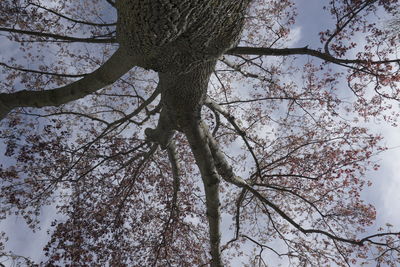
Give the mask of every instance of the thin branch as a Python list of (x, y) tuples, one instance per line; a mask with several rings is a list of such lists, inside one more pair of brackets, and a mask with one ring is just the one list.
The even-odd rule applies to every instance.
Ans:
[(236, 132), (240, 135), (251, 155), (255, 163), (258, 175), (259, 175), (260, 179), (262, 178), (260, 165), (256, 156), (253, 149), (249, 143), (246, 137), (246, 133), (239, 127), (235, 121), (235, 119), (232, 115), (227, 112), (214, 101), (210, 98), (207, 98), (205, 102), (205, 103), (209, 108), (218, 112), (223, 115), (234, 128)]
[(0, 31), (11, 33), (21, 34), (34, 36), (46, 38), (49, 38), (62, 41), (70, 42), (74, 42), (95, 43), (116, 43), (116, 39), (114, 38), (104, 38), (98, 39), (94, 36), (89, 38), (83, 38), (68, 36), (61, 35), (43, 32), (30, 31), (26, 30), (8, 28), (0, 27)]
[[(172, 226), (173, 222), (177, 221), (179, 217), (178, 197), (178, 193), (180, 190), (180, 184), (179, 167), (177, 155), (176, 147), (174, 142), (170, 142), (167, 147), (168, 157), (171, 165), (173, 180), (173, 193), (171, 202), (172, 204), (170, 209), (169, 216), (166, 222), (163, 230), (161, 234), (161, 240), (159, 245), (155, 254), (154, 265), (155, 266), (158, 260), (161, 250), (161, 248), (167, 246), (166, 234), (170, 230), (173, 235), (174, 227)], [(171, 235), (170, 239), (174, 238)]]
[(236, 104), (249, 103), (262, 101), (273, 100), (281, 101), (285, 100), (294, 101), (292, 100), (301, 101), (317, 101), (321, 99), (311, 97), (309, 98), (298, 98), (295, 96), (289, 97), (291, 96), (271, 96), (269, 97), (265, 97), (250, 99), (237, 100), (233, 100), (228, 102), (221, 102), (217, 104), (221, 106), (226, 105)]
[(27, 72), (39, 74), (44, 75), (57, 76), (61, 77), (74, 78), (80, 78), (85, 76), (89, 74), (65, 74), (50, 72), (41, 71), (37, 70), (21, 68), (13, 66), (11, 66), (5, 63), (1, 62), (0, 61), (0, 66), (2, 66), (6, 68), (15, 70), (23, 72)]
[(102, 119), (95, 117), (91, 116), (87, 114), (71, 111), (59, 111), (61, 112), (50, 113), (52, 114), (47, 114), (41, 115), (43, 114), (38, 114), (22, 112), (18, 112), (19, 114), (23, 114), (29, 116), (33, 116), (43, 118), (45, 118), (53, 116), (68, 115), (72, 115), (80, 117), (83, 117), (91, 120), (100, 122), (106, 125), (110, 124), (106, 121)]
[(177, 212), (177, 207), (178, 209), (177, 203), (178, 193), (180, 190), (180, 183), (179, 164), (177, 155), (176, 146), (174, 142), (170, 142), (170, 143), (167, 148), (168, 157), (170, 162), (173, 176), (173, 189), (174, 189), (172, 202), (173, 204), (172, 208)]
[[(334, 57), (327, 53), (312, 49), (309, 49), (307, 45), (306, 47), (296, 48), (281, 48), (283, 49), (276, 48), (254, 47), (239, 47), (233, 48), (227, 51), (226, 54), (235, 55), (251, 55), (274, 56), (278, 56), (301, 55), (308, 55), (319, 58), (325, 61), (337, 64), (373, 64), (396, 63), (400, 63), (400, 59), (386, 60), (373, 61), (360, 59), (343, 59)], [(347, 67), (351, 66), (343, 65)]]
[(266, 248), (270, 250), (276, 254), (276, 255), (280, 257), (283, 256), (287, 255), (288, 254), (283, 254), (278, 252), (274, 249), (271, 247), (264, 244), (261, 244), (261, 243), (246, 235), (242, 235), (242, 237), (243, 237), (258, 245), (258, 246), (262, 248)]
[[(242, 70), (241, 66), (239, 65), (237, 65), (229, 61), (224, 57), (223, 57), (220, 61), (237, 72), (241, 73), (244, 77), (249, 78), (253, 78), (258, 79), (262, 81), (268, 81), (272, 83), (273, 83), (273, 81), (257, 74), (251, 73), (247, 71)], [(245, 60), (245, 62), (249, 62), (247, 61), (253, 62), (249, 60)], [(236, 56), (240, 56), (241, 55), (235, 54)], [(264, 70), (265, 72), (265, 69)]]
[[(345, 23), (344, 21), (344, 23), (341, 26), (337, 25), (337, 29), (335, 31), (327, 40), (324, 46), (324, 50), (326, 54), (330, 55), (329, 49), (329, 45), (332, 40), (352, 21), (356, 16), (358, 14), (363, 10), (378, 0), (367, 0), (358, 10), (354, 12), (352, 11), (349, 12), (352, 13)], [(344, 18), (349, 15), (347, 15), (342, 18)], [(340, 21), (337, 22), (340, 23)]]
[(96, 23), (85, 21), (74, 19), (61, 14), (53, 10), (42, 6), (34, 3), (30, 3), (30, 5), (32, 5), (44, 10), (45, 10), (57, 16), (65, 19), (75, 23), (88, 25), (93, 26), (105, 27), (110, 26), (114, 26), (117, 24), (115, 23)]
[(234, 242), (238, 240), (240, 232), (240, 209), (247, 192), (247, 189), (242, 189), (238, 198), (236, 202), (236, 206), (235, 223), (235, 236), (223, 246), (222, 251), (228, 248), (229, 245)]
[(112, 132), (125, 122), (137, 115), (146, 107), (153, 101), (154, 101), (159, 94), (160, 94), (160, 90), (156, 89), (150, 97), (145, 101), (137, 108), (134, 111), (120, 119), (108, 124), (106, 128), (94, 139), (86, 144), (76, 149), (76, 151), (83, 149), (87, 149), (97, 141), (104, 137), (105, 136), (109, 133)]
[(208, 139), (208, 143), (217, 168), (218, 172), (225, 181), (229, 183), (233, 184), (241, 188), (246, 189), (252, 193), (259, 201), (265, 204), (271, 208), (291, 225), (304, 234), (314, 233), (315, 234), (320, 234), (324, 235), (333, 240), (355, 245), (362, 246), (367, 242), (377, 245), (384, 246), (384, 243), (376, 242), (372, 239), (378, 237), (391, 236), (396, 236), (400, 235), (400, 232), (393, 232), (381, 233), (373, 235), (368, 236), (361, 239), (351, 239), (337, 236), (329, 232), (323, 230), (315, 229), (308, 229), (304, 228), (277, 206), (260, 194), (260, 193), (244, 180), (240, 177), (235, 175), (232, 168), (225, 158), (221, 151), (220, 151), (216, 142), (209, 133), (207, 135)]

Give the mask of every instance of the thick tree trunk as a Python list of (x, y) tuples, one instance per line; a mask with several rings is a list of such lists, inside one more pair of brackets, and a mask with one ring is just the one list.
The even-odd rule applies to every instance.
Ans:
[(200, 121), (201, 117), (200, 111), (205, 99), (209, 79), (214, 69), (215, 63), (213, 60), (198, 64), (188, 72), (179, 74), (163, 73), (159, 73), (159, 82), (158, 87), (161, 92), (161, 99), (163, 107), (156, 129), (146, 129), (146, 134), (151, 140), (159, 143), (164, 149), (167, 146), (175, 130), (183, 131), (192, 125), (193, 121)]
[(250, 1), (249, 0), (159, 0), (118, 0), (116, 4), (118, 11), (117, 38), (121, 46), (126, 48), (133, 55), (145, 55), (147, 60), (142, 67), (148, 68), (165, 73), (176, 73), (189, 71), (192, 66), (199, 62), (215, 60), (227, 50), (238, 42), (243, 25), (244, 13)]
[(145, 59), (142, 66), (159, 72), (159, 81), (158, 88), (161, 93), (162, 109), (156, 129), (146, 129), (146, 134), (150, 140), (158, 142), (162, 148), (167, 148), (175, 130), (182, 131), (187, 137), (202, 177), (206, 195), (206, 206), (209, 230), (212, 263), (213, 267), (222, 267), (220, 244), (219, 178), (210, 149), (207, 143), (207, 134), (201, 124), (201, 108), (204, 102), (210, 77), (215, 68), (216, 61), (223, 53), (235, 45), (239, 39), (244, 21), (244, 13), (251, 0), (135, 0), (118, 0), (116, 4), (118, 11), (117, 38), (122, 48), (126, 50), (130, 56), (142, 55)]

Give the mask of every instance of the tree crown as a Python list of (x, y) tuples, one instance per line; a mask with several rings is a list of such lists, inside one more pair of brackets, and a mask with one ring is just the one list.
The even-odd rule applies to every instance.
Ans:
[[(314, 34), (319, 40), (296, 48), (291, 40), (298, 16), (304, 12), (303, 1), (171, 0), (167, 1), (105, 0), (79, 1), (2, 0), (0, 4), (0, 30), (10, 56), (3, 56), (0, 90), (1, 139), (5, 147), (0, 167), (1, 219), (14, 214), (23, 217), (30, 228), (37, 229), (41, 224), (40, 217), (43, 207), (52, 206), (58, 213), (48, 230), (50, 236), (40, 263), (5, 251), (4, 244), (0, 239), (0, 257), (9, 257), (35, 265), (186, 266), (228, 266), (244, 258), (248, 266), (266, 266), (272, 258), (298, 266), (357, 265), (369, 261), (396, 266), (400, 261), (399, 233), (389, 224), (372, 234), (364, 232), (375, 223), (376, 210), (361, 197), (362, 190), (371, 183), (366, 174), (379, 167), (375, 156), (385, 150), (381, 137), (368, 129), (370, 120), (379, 120), (397, 126), (399, 111), (395, 107), (400, 96), (399, 47), (397, 24), (399, 3), (394, 0), (331, 0), (322, 8), (326, 23)], [(388, 24), (377, 22), (380, 17), (387, 18)]]

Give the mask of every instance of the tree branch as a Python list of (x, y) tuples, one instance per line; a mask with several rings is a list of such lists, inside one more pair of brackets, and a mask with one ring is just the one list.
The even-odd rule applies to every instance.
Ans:
[(170, 142), (167, 148), (168, 157), (171, 165), (173, 180), (173, 192), (170, 209), (169, 216), (166, 222), (163, 230), (160, 236), (161, 241), (157, 249), (155, 254), (154, 265), (156, 265), (161, 251), (162, 247), (168, 246), (167, 242), (167, 232), (170, 231), (172, 232), (170, 238), (168, 239), (172, 239), (174, 228), (173, 223), (177, 221), (179, 217), (178, 196), (180, 189), (180, 185), (179, 166), (175, 142)]
[(172, 207), (174, 211), (175, 209), (175, 216), (177, 216), (177, 205), (178, 193), (180, 190), (180, 181), (179, 168), (179, 164), (177, 155), (176, 146), (174, 142), (171, 142), (168, 146), (167, 148), (168, 156), (171, 166), (173, 177), (173, 190)]
[(49, 8), (44, 7), (40, 5), (33, 3), (31, 3), (29, 4), (39, 8), (47, 11), (57, 16), (65, 19), (75, 23), (83, 24), (93, 26), (105, 27), (110, 26), (114, 26), (117, 24), (115, 23), (97, 23), (86, 21), (78, 20), (61, 14)]
[(83, 77), (87, 75), (86, 73), (80, 74), (66, 74), (51, 72), (42, 71), (38, 70), (22, 68), (14, 66), (11, 66), (5, 63), (1, 62), (0, 61), (0, 66), (10, 69), (23, 72), (28, 72), (43, 75), (55, 76), (62, 77), (75, 78), (79, 78)]
[(79, 80), (65, 86), (49, 90), (41, 91), (30, 91), (24, 90), (13, 93), (0, 93), (0, 120), (4, 118), (6, 114), (16, 107), (33, 107), (58, 106), (81, 98), (107, 86), (113, 83), (132, 68), (136, 62), (135, 58), (128, 57), (124, 51), (119, 48), (105, 63), (96, 70)]
[(49, 38), (62, 41), (70, 42), (74, 42), (95, 43), (116, 43), (116, 39), (112, 38), (106, 38), (98, 39), (94, 36), (90, 38), (83, 38), (67, 36), (49, 33), (43, 32), (38, 32), (25, 30), (8, 28), (0, 27), (0, 31), (12, 33), (22, 34), (35, 36), (40, 37)]
[(339, 26), (339, 25), (341, 18), (338, 22), (337, 27), (335, 31), (327, 40), (324, 46), (324, 50), (326, 54), (331, 55), (330, 51), (329, 50), (329, 45), (334, 38), (354, 19), (360, 12), (378, 0), (368, 0), (360, 7), (354, 12), (352, 9), (347, 15), (342, 18), (344, 18), (348, 16), (348, 18), (343, 24)]
[(220, 106), (214, 101), (210, 98), (208, 97), (205, 102), (205, 103), (209, 108), (218, 112), (223, 115), (234, 128), (235, 130), (241, 137), (249, 151), (252, 156), (256, 166), (257, 172), (260, 178), (261, 180), (262, 178), (260, 165), (252, 147), (251, 146), (246, 137), (246, 133), (239, 127), (235, 121), (235, 119), (232, 115), (227, 112)]
[(301, 55), (308, 55), (322, 59), (322, 60), (336, 64), (373, 64), (396, 63), (400, 63), (400, 59), (386, 60), (372, 61), (360, 59), (342, 59), (334, 57), (327, 53), (312, 49), (309, 49), (307, 45), (306, 47), (296, 48), (281, 48), (283, 49), (275, 48), (253, 47), (239, 47), (233, 48), (227, 51), (226, 54), (233, 55), (251, 55), (274, 56), (278, 56)]
[(222, 267), (221, 251), (220, 246), (221, 239), (220, 228), (220, 210), (219, 183), (220, 181), (212, 155), (207, 142), (207, 134), (203, 127), (202, 128), (203, 123), (194, 121), (190, 128), (185, 130), (186, 135), (195, 158), (197, 166), (199, 167), (205, 190), (206, 196), (206, 204), (207, 216), (209, 223), (209, 229), (211, 252), (212, 259), (211, 266), (214, 267)]
[(225, 158), (221, 151), (220, 151), (216, 142), (209, 133), (207, 135), (209, 147), (217, 169), (222, 178), (227, 182), (235, 185), (241, 188), (246, 189), (252, 193), (257, 199), (271, 208), (284, 219), (298, 230), (304, 234), (314, 233), (315, 234), (321, 234), (333, 240), (355, 245), (362, 246), (367, 242), (377, 245), (383, 246), (386, 244), (373, 241), (373, 238), (379, 237), (390, 236), (396, 236), (400, 235), (400, 233), (396, 232), (379, 233), (377, 234), (368, 236), (361, 239), (351, 239), (338, 236), (326, 231), (317, 229), (306, 229), (296, 222), (293, 219), (277, 206), (263, 196), (255, 189), (243, 179), (240, 177), (235, 175), (232, 168)]

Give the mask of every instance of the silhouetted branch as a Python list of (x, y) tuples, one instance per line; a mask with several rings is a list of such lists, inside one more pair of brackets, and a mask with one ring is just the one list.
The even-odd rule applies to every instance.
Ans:
[[(253, 47), (239, 47), (233, 48), (227, 51), (226, 54), (235, 55), (252, 55), (275, 56), (303, 55), (307, 55), (319, 58), (325, 61), (337, 64), (373, 64), (396, 63), (400, 63), (400, 59), (386, 60), (373, 61), (369, 60), (357, 59), (343, 59), (334, 57), (327, 53), (312, 49), (310, 49), (306, 46), (307, 47), (295, 48), (275, 48)], [(345, 67), (350, 67), (349, 65)]]
[(86, 25), (102, 27), (114, 26), (117, 24), (115, 23), (96, 23), (85, 21), (74, 19), (72, 18), (59, 13), (51, 9), (34, 3), (31, 3), (29, 4), (39, 8), (47, 11), (57, 16), (65, 19), (74, 23), (84, 24)]
[(23, 72), (27, 72), (44, 75), (56, 76), (70, 78), (80, 78), (85, 76), (89, 74), (66, 74), (50, 72), (43, 71), (30, 69), (22, 68), (8, 65), (8, 64), (1, 62), (0, 61), (0, 66), (2, 66), (6, 68), (15, 70)]
[(73, 42), (94, 43), (115, 43), (117, 39), (111, 38), (97, 38), (97, 36), (93, 36), (89, 38), (83, 38), (68, 36), (61, 35), (43, 32), (38, 32), (25, 30), (8, 28), (0, 27), (0, 31), (11, 33), (21, 34), (35, 36), (45, 38), (50, 38), (56, 40), (68, 42)]

